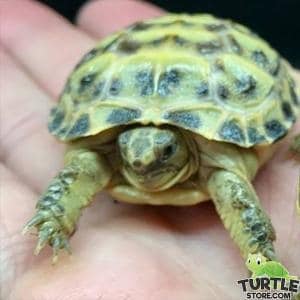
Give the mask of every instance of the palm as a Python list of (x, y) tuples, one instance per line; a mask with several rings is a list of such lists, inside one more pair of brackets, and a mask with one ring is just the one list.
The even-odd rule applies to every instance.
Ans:
[[(62, 256), (56, 267), (50, 264), (50, 250), (46, 250), (37, 258), (32, 255), (36, 238), (20, 235), (21, 228), (33, 213), (35, 203), (38, 195), (61, 166), (63, 148), (47, 133), (46, 122), (49, 109), (59, 92), (68, 73), (82, 54), (94, 44), (93, 36), (101, 36), (114, 29), (140, 18), (154, 16), (160, 13), (158, 9), (131, 1), (122, 1), (118, 4), (107, 1), (96, 2), (85, 9), (79, 20), (80, 27), (76, 29), (47, 9), (31, 1), (22, 1), (22, 11), (18, 8), (16, 0), (1, 2), (2, 22), (1, 47), (1, 61), (3, 70), (1, 74), (2, 100), (2, 130), (1, 149), (3, 184), (1, 201), (2, 259), (1, 266), (3, 293), (5, 299), (83, 299), (197, 299), (236, 299), (240, 293), (235, 282), (246, 275), (244, 263), (217, 216), (212, 205), (208, 203), (188, 208), (170, 208), (140, 207), (123, 204), (115, 204), (103, 194), (93, 205), (93, 209), (87, 209), (82, 217), (80, 229), (71, 241), (74, 257)], [(295, 201), (297, 168), (296, 161), (289, 159), (287, 142), (282, 144), (276, 156), (257, 177), (256, 186), (264, 206), (270, 215), (277, 232), (277, 252), (282, 261), (289, 269), (291, 274), (296, 274), (300, 267), (300, 262), (297, 255), (300, 247), (300, 229), (295, 210)], [(116, 6), (123, 14), (117, 17), (118, 23), (111, 24), (109, 16)]]

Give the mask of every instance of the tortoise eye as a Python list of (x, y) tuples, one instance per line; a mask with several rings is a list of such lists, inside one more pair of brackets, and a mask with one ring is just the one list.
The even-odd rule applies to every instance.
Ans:
[(176, 144), (172, 144), (167, 146), (163, 149), (162, 160), (164, 161), (171, 157), (175, 152), (176, 150)]

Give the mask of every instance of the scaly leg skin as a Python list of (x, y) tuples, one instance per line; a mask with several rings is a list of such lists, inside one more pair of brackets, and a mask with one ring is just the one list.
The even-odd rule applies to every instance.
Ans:
[(107, 184), (111, 177), (111, 172), (104, 159), (98, 154), (85, 149), (70, 150), (66, 155), (66, 160), (64, 169), (53, 179), (48, 188), (39, 200), (36, 206), (37, 211), (33, 218), (24, 226), (23, 234), (35, 227), (38, 233), (38, 240), (35, 252), (36, 256), (47, 243), (53, 248), (53, 263), (57, 262), (58, 252), (61, 248), (70, 252), (68, 240), (70, 236), (74, 231), (82, 209), (90, 203), (95, 193), (103, 189)]
[(229, 231), (232, 238), (239, 247), (244, 258), (247, 258), (249, 253), (261, 253), (268, 258), (272, 260), (276, 260), (273, 242), (275, 239), (275, 232), (269, 219), (262, 209), (257, 196), (250, 182), (229, 171), (224, 170), (220, 170), (214, 172), (209, 179), (208, 184), (208, 189), (214, 202), (216, 208), (224, 224), (225, 228)]

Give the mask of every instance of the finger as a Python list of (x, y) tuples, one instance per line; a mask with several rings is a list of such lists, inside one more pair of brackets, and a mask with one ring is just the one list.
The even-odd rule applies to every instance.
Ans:
[(61, 90), (67, 76), (81, 56), (90, 48), (92, 48), (94, 41), (85, 34), (77, 29), (61, 17), (45, 6), (35, 1), (25, 0), (11, 0), (9, 1), (1, 1), (0, 5), (1, 17), (1, 28), (0, 41), (8, 50), (26, 69), (39, 84), (52, 95), (56, 97)]
[(134, 0), (117, 0), (113, 1), (109, 0), (90, 1), (82, 8), (77, 18), (77, 22), (81, 28), (90, 34), (96, 37), (102, 37), (133, 23), (142, 20), (162, 15), (164, 12), (159, 8), (148, 3)]
[(32, 258), (33, 239), (29, 236), (25, 237), (20, 234), (23, 225), (34, 209), (34, 203), (37, 196), (14, 176), (8, 169), (1, 165), (0, 166), (1, 177), (0, 228), (1, 232), (0, 233), (1, 238), (0, 249), (1, 254), (0, 263), (1, 274), (3, 275), (1, 278), (1, 283), (3, 288), (1, 291), (2, 299), (9, 299), (9, 294), (14, 288), (13, 284), (15, 283), (22, 274), (27, 266), (32, 262), (31, 256)]
[(26, 182), (35, 188), (39, 190), (44, 186), (49, 178), (54, 175), (59, 167), (61, 160), (63, 149), (47, 131), (47, 124), (48, 114), (51, 104), (51, 100), (14, 62), (5, 52), (0, 50), (1, 71), (0, 74), (1, 98), (1, 105), (0, 109), (2, 115), (0, 119), (1, 135), (0, 147), (1, 151), (1, 158), (8, 167), (17, 173)]

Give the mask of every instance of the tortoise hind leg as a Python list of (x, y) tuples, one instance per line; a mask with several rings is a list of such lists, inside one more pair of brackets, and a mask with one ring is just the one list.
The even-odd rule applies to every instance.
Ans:
[(257, 196), (250, 182), (232, 172), (225, 170), (218, 170), (211, 175), (208, 181), (208, 189), (217, 210), (226, 228), (235, 242), (239, 247), (244, 258), (247, 258), (249, 253), (261, 253), (268, 258), (272, 260), (276, 260), (275, 252), (273, 242), (275, 239), (275, 233), (270, 220), (262, 209)]
[(104, 159), (98, 154), (85, 149), (70, 150), (66, 156), (66, 163), (64, 169), (53, 179), (45, 192), (39, 200), (36, 206), (37, 211), (33, 218), (24, 227), (23, 234), (32, 228), (36, 227), (38, 234), (38, 239), (35, 254), (38, 254), (43, 247), (48, 243), (53, 249), (53, 263), (57, 258), (57, 254), (60, 249), (64, 249), (69, 250), (68, 241), (69, 237), (74, 231), (82, 209), (90, 203), (94, 194), (104, 188), (110, 179), (111, 173)]

